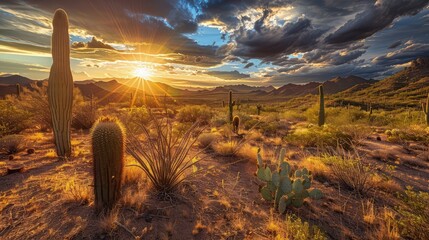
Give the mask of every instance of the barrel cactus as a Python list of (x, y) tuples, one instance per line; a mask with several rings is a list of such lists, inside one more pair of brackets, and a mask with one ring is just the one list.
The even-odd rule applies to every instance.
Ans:
[(53, 20), (52, 49), (53, 64), (52, 64), (48, 81), (48, 96), (49, 104), (52, 120), (52, 126), (54, 134), (57, 156), (64, 158), (68, 158), (71, 154), (71, 147), (70, 132), (72, 116), (73, 88), (73, 80), (70, 67), (70, 49), (68, 27), (68, 17), (65, 11), (59, 8), (55, 13)]
[(320, 107), (319, 112), (319, 118), (318, 125), (321, 126), (325, 124), (325, 111), (324, 100), (323, 85), (320, 85), (319, 88), (319, 103)]
[(98, 120), (94, 126), (91, 132), (93, 163), (94, 183), (95, 203), (96, 211), (99, 212), (112, 209), (120, 196), (122, 175), (124, 163), (125, 135), (125, 131), (121, 124), (116, 118), (104, 117)]
[(426, 99), (426, 104), (424, 103), (422, 103), (422, 110), (425, 115), (426, 124), (429, 126), (429, 92), (428, 95)]
[(233, 131), (238, 134), (239, 126), (240, 122), (240, 118), (238, 116), (234, 116), (233, 121)]
[(274, 207), (278, 209), (279, 213), (284, 213), (288, 206), (301, 207), (307, 197), (314, 199), (319, 199), (323, 197), (323, 193), (319, 189), (311, 188), (311, 173), (305, 168), (296, 170), (291, 177), (291, 166), (284, 160), (286, 151), (283, 147), (277, 161), (277, 169), (272, 171), (268, 166), (264, 165), (260, 152), (257, 153), (257, 160), (258, 168), (256, 174), (258, 179), (266, 183), (260, 190), (260, 192), (263, 198), (268, 201), (274, 201)]

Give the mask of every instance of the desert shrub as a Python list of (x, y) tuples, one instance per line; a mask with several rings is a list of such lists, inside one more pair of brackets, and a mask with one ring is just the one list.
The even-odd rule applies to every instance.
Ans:
[(346, 135), (350, 136), (351, 140), (352, 143), (356, 145), (360, 144), (365, 140), (366, 140), (368, 136), (372, 133), (372, 130), (370, 126), (359, 124), (346, 124), (344, 125), (338, 126), (338, 130), (342, 132)]
[(293, 215), (287, 215), (285, 221), (285, 231), (284, 229), (285, 236), (281, 236), (286, 239), (305, 240), (313, 239), (314, 240), (322, 240), (327, 239), (326, 235), (325, 234), (321, 229), (314, 225), (311, 226), (310, 224)]
[(412, 141), (415, 142), (420, 142), (427, 143), (429, 140), (429, 128), (425, 127), (423, 127), (420, 125), (411, 125), (406, 128), (402, 129), (397, 129), (397, 128), (389, 130), (386, 130), (386, 135), (388, 136), (387, 140), (391, 142), (395, 142), (399, 143)]
[(293, 122), (305, 121), (307, 120), (306, 116), (301, 112), (296, 110), (287, 110), (281, 114), (282, 118), (287, 121), (295, 121)]
[(217, 133), (202, 133), (198, 138), (198, 142), (200, 147), (203, 148), (207, 148), (211, 146), (219, 137), (219, 134)]
[(248, 130), (253, 128), (257, 128), (257, 127), (260, 123), (260, 121), (256, 119), (250, 119), (248, 120), (244, 122), (243, 122), (242, 126), (243, 125), (245, 130)]
[(352, 136), (345, 133), (339, 129), (334, 127), (330, 125), (326, 125), (319, 127), (314, 125), (310, 125), (306, 128), (298, 128), (292, 133), (286, 137), (286, 140), (292, 144), (303, 147), (334, 148), (338, 146), (342, 146), (344, 148), (349, 148), (352, 142)]
[(27, 111), (22, 109), (17, 106), (17, 99), (9, 98), (5, 100), (0, 100), (0, 137), (9, 134), (16, 134), (28, 128), (30, 125), (29, 117), (31, 116), (31, 113)]
[(357, 151), (350, 152), (340, 149), (332, 152), (330, 155), (325, 155), (322, 159), (323, 162), (329, 166), (332, 173), (338, 180), (340, 183), (359, 194), (363, 194), (369, 191), (373, 186), (373, 173), (375, 172), (375, 168), (370, 165), (365, 165), (357, 152)]
[[(195, 164), (199, 161), (196, 155), (189, 156), (190, 149), (197, 140), (203, 129), (198, 128), (198, 122), (194, 123), (185, 133), (178, 135), (173, 133), (173, 127), (171, 121), (159, 121), (153, 118), (152, 121), (155, 137), (151, 136), (150, 131), (147, 126), (141, 125), (142, 130), (145, 140), (143, 141), (131, 132), (129, 135), (129, 140), (127, 146), (127, 151), (138, 163), (136, 166), (142, 169), (145, 173), (155, 189), (162, 194), (167, 194), (176, 190), (180, 183), (192, 176), (196, 172), (196, 168)], [(194, 171), (189, 173), (190, 168)]]
[(204, 105), (187, 105), (179, 110), (177, 116), (176, 116), (178, 121), (181, 122), (189, 122), (193, 123), (198, 121), (202, 124), (208, 124), (211, 120), (213, 116), (213, 112), (210, 109), (210, 108)]
[[(38, 125), (44, 130), (51, 128), (52, 122), (49, 105), (47, 91), (47, 82), (41, 82), (37, 84), (32, 84), (30, 88), (24, 88), (19, 103), (19, 107), (31, 113), (30, 117), (33, 122)], [(75, 106), (80, 106), (84, 100), (82, 95), (79, 89), (75, 87), (73, 90), (73, 106), (72, 110), (73, 118), (77, 113), (81, 110)]]
[(98, 114), (97, 109), (94, 102), (84, 102), (77, 106), (74, 106), (75, 110), (75, 113), (72, 120), (72, 127), (76, 129), (90, 129), (98, 118)]
[(212, 147), (216, 154), (223, 156), (234, 156), (239, 150), (241, 146), (242, 145), (240, 141), (234, 140), (229, 140), (225, 141), (221, 141), (214, 143)]
[(259, 149), (259, 147), (253, 146), (247, 143), (246, 143), (237, 151), (236, 156), (240, 158), (248, 160), (253, 163), (256, 163), (257, 154)]
[(142, 130), (140, 126), (142, 125), (146, 125), (151, 121), (151, 117), (146, 107), (134, 107), (132, 108), (131, 108), (127, 111), (121, 114), (117, 114), (121, 117), (120, 118), (127, 130), (127, 132), (141, 132)]
[(401, 235), (407, 237), (411, 239), (429, 239), (429, 232), (423, 229), (427, 229), (429, 225), (429, 209), (427, 205), (429, 201), (429, 192), (419, 192), (413, 191), (412, 187), (408, 187), (404, 194), (400, 197), (402, 201), (405, 205), (403, 206), (401, 205), (396, 208), (400, 215), (399, 223)]
[(24, 138), (22, 135), (8, 135), (1, 138), (0, 139), (0, 152), (3, 152), (7, 154), (14, 154), (24, 149), (25, 145)]
[(301, 161), (300, 164), (301, 167), (306, 168), (311, 172), (314, 179), (319, 181), (322, 182), (328, 181), (330, 177), (331, 172), (329, 168), (320, 157), (313, 156), (309, 156)]

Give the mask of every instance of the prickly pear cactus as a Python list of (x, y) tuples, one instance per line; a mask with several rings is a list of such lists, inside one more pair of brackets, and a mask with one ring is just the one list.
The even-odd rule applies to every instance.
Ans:
[(283, 147), (277, 160), (277, 169), (272, 170), (264, 164), (259, 151), (258, 150), (257, 157), (258, 168), (256, 174), (258, 179), (266, 183), (260, 190), (260, 192), (263, 198), (268, 201), (274, 201), (274, 207), (278, 209), (279, 213), (284, 213), (288, 206), (300, 207), (303, 205), (305, 198), (309, 197), (313, 199), (319, 199), (323, 197), (323, 193), (319, 189), (311, 188), (311, 176), (309, 171), (305, 168), (297, 170), (291, 176), (291, 166), (284, 160), (286, 151)]
[(124, 161), (125, 137), (125, 131), (120, 122), (116, 118), (103, 117), (96, 122), (91, 132), (92, 145), (93, 161), (94, 184), (95, 202), (96, 211), (99, 212), (112, 209), (114, 205), (120, 197), (121, 183)]
[(53, 65), (52, 64), (48, 81), (48, 97), (50, 110), (52, 118), (52, 125), (56, 147), (56, 152), (59, 157), (66, 158), (70, 157), (71, 153), (71, 146), (70, 133), (72, 114), (73, 90), (73, 80), (70, 67), (70, 49), (68, 27), (68, 17), (65, 11), (61, 9), (57, 9), (53, 19), (52, 50)]

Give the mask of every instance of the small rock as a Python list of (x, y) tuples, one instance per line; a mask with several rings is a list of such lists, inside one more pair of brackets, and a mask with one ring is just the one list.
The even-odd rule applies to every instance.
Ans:
[(324, 182), (323, 185), (325, 186), (329, 186), (330, 185), (329, 182)]
[(381, 141), (381, 137), (379, 136), (377, 136), (376, 140), (379, 141)]
[(35, 153), (35, 149), (33, 148), (29, 148), (28, 150), (27, 148), (27, 153), (30, 154), (31, 154)]
[(13, 160), (14, 158), (14, 156), (13, 155), (9, 155), (8, 158), (9, 160)]

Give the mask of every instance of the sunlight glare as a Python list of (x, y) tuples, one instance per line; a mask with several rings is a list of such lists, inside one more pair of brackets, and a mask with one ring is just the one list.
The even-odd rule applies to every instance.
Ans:
[(152, 74), (151, 70), (147, 68), (143, 67), (141, 68), (136, 68), (133, 73), (134, 73), (135, 76), (141, 78), (149, 78)]

